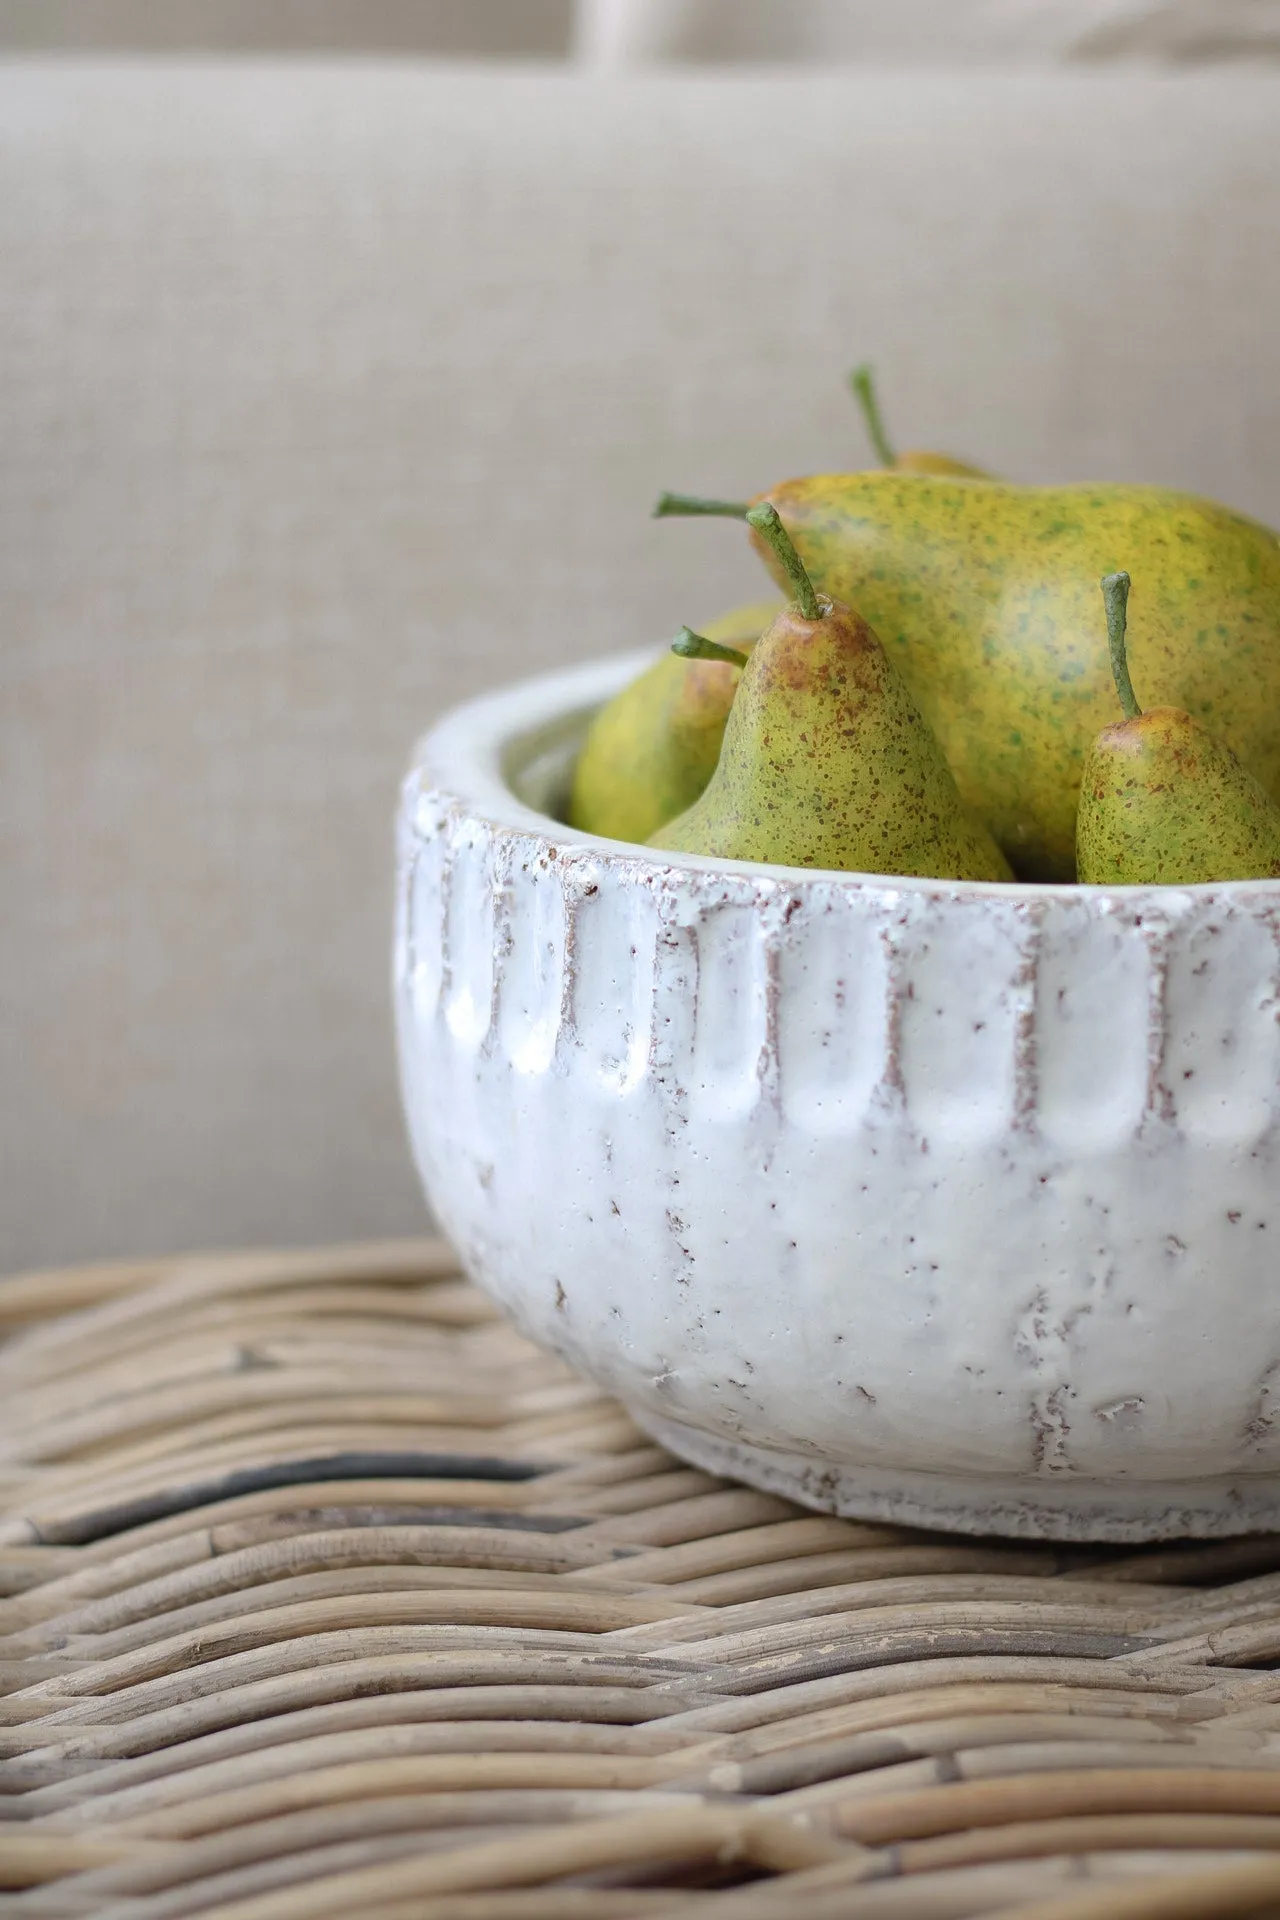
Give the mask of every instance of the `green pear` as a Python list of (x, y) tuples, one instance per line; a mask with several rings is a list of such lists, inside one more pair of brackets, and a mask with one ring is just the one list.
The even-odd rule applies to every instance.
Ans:
[(873, 370), (869, 364), (863, 363), (849, 374), (849, 384), (861, 409), (868, 436), (883, 468), (895, 471), (974, 478), (990, 478), (986, 471), (947, 454), (923, 449), (911, 449), (896, 453), (886, 433), (875, 387)]
[[(1144, 581), (1130, 644), (1135, 670), (1155, 703), (1177, 705), (1219, 735), (1271, 793), (1280, 790), (1280, 540), (1266, 527), (1213, 503), (1167, 489), (1132, 485), (1025, 487), (990, 481), (875, 471), (790, 480), (768, 492), (819, 588), (859, 609), (878, 633), (940, 741), (968, 807), (989, 825), (1022, 878), (1069, 881), (1074, 875), (1075, 817), (1084, 753), (1115, 710), (1107, 659), (1092, 642), (1098, 578), (1126, 562)], [(681, 496), (666, 496), (659, 511), (687, 511)], [(780, 574), (772, 549), (755, 536), (767, 565)]]
[[(608, 838), (639, 842), (690, 805), (705, 788), (718, 760), (725, 725), (740, 676), (739, 666), (724, 658), (679, 659), (669, 651), (601, 708), (589, 726), (576, 764), (569, 813), (571, 825)], [(776, 599), (739, 608), (706, 625), (705, 636), (746, 653), (783, 604)]]
[(1080, 882), (1095, 885), (1194, 884), (1202, 882), (1280, 877), (1280, 808), (1225, 744), (1182, 709), (1166, 706), (1141, 710), (1132, 689), (1125, 644), (1129, 575), (1121, 572), (1103, 579), (1113, 675), (1125, 719), (1102, 729), (1085, 758), (1077, 822), (1077, 865)]
[(797, 591), (797, 603), (783, 609), (750, 652), (728, 720), (719, 761), (705, 792), (688, 810), (651, 836), (650, 846), (779, 865), (972, 880), (1008, 880), (1012, 873), (991, 836), (967, 814), (939, 746), (869, 625), (858, 614), (817, 595), (772, 508), (753, 509), (753, 523), (772, 544)]

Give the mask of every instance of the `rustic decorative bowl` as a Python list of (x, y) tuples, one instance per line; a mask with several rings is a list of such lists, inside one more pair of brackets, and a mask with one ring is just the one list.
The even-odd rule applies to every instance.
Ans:
[(1280, 882), (1126, 890), (913, 881), (782, 869), (647, 851), (564, 828), (555, 817), (586, 717), (645, 663), (646, 654), (535, 680), (458, 708), (426, 737), (402, 792), (395, 989), (405, 1106), (425, 1190), (470, 1272), (530, 1334), (617, 1395), (650, 1433), (691, 1461), (841, 1514), (1032, 1537), (1127, 1540), (1280, 1528)]

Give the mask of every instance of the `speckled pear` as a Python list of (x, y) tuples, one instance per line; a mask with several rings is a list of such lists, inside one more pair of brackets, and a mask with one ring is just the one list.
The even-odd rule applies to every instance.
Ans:
[[(883, 471), (792, 479), (768, 492), (819, 588), (861, 610), (883, 642), (936, 734), (968, 806), (989, 825), (1022, 878), (1070, 881), (1075, 872), (1075, 814), (1084, 754), (1116, 710), (1107, 657), (1095, 642), (1098, 578), (1125, 563), (1144, 583), (1129, 642), (1135, 671), (1154, 704), (1175, 705), (1214, 730), (1271, 793), (1280, 789), (1280, 542), (1270, 529), (1211, 502), (1162, 488), (1131, 485), (1033, 487)], [(756, 539), (766, 563), (778, 572), (770, 547)]]
[(1232, 751), (1182, 709), (1166, 706), (1141, 710), (1133, 692), (1127, 664), (1125, 638), (1129, 575), (1120, 573), (1103, 580), (1114, 677), (1125, 718), (1101, 731), (1085, 759), (1077, 823), (1077, 873), (1081, 883), (1103, 885), (1190, 885), (1203, 882), (1280, 877), (1280, 808)]
[[(739, 667), (720, 659), (681, 659), (668, 651), (603, 707), (589, 725), (575, 769), (568, 821), (580, 829), (614, 839), (643, 842), (660, 826), (687, 808), (705, 788), (718, 760), (725, 725), (740, 676)], [(783, 603), (775, 599), (742, 607), (706, 624), (702, 631), (709, 638), (747, 653)]]
[[(779, 613), (748, 658), (730, 714), (718, 765), (701, 799), (650, 838), (653, 846), (730, 858), (800, 867), (975, 880), (1009, 880), (1011, 872), (990, 835), (967, 814), (940, 749), (873, 631), (857, 613), (817, 597), (807, 581), (808, 594)], [(786, 537), (778, 523), (764, 538)]]

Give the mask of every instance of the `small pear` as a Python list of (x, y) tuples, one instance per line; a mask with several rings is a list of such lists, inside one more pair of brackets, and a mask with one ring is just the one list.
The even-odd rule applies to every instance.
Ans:
[(861, 409), (868, 436), (882, 467), (890, 471), (962, 478), (988, 479), (992, 476), (984, 470), (946, 454), (924, 449), (914, 449), (896, 453), (886, 433), (875, 388), (873, 370), (868, 363), (863, 363), (849, 374), (849, 384)]
[(872, 630), (860, 616), (817, 595), (773, 507), (752, 508), (752, 524), (773, 547), (797, 594), (797, 602), (783, 609), (757, 643), (744, 667), (716, 769), (701, 799), (650, 838), (651, 846), (756, 862), (872, 873), (994, 881), (1013, 877), (991, 835), (966, 813), (942, 752)]
[[(620, 840), (643, 843), (651, 833), (688, 807), (705, 788), (718, 760), (724, 729), (740, 676), (740, 666), (725, 658), (680, 659), (669, 651), (599, 710), (588, 728), (575, 769), (568, 822), (581, 830)], [(783, 603), (775, 599), (739, 608), (706, 625), (705, 635), (742, 655), (748, 651)]]
[(1113, 675), (1125, 719), (1102, 730), (1085, 757), (1077, 821), (1077, 869), (1080, 882), (1094, 885), (1195, 884), (1205, 882), (1280, 877), (1280, 808), (1232, 750), (1182, 709), (1166, 705), (1142, 711), (1132, 690), (1125, 645), (1129, 575), (1121, 572), (1103, 579)]

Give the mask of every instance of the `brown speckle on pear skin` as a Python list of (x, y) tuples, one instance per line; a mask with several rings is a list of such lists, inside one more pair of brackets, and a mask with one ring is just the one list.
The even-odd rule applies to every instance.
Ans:
[(937, 742), (868, 623), (851, 610), (836, 605), (826, 617), (810, 620), (786, 607), (758, 642), (742, 674), (716, 771), (699, 801), (652, 837), (650, 845), (749, 861), (884, 874), (1006, 881), (1011, 871), (989, 833), (967, 813)]
[(596, 715), (577, 762), (569, 823), (605, 837), (628, 840), (643, 839), (660, 822), (678, 812), (701, 790), (714, 767), (738, 677), (736, 667), (715, 661), (684, 661), (671, 654), (658, 660)]
[[(684, 811), (707, 785), (719, 755), (725, 725), (740, 676), (737, 666), (713, 660), (685, 659), (668, 652), (604, 706), (591, 723), (576, 765), (569, 817), (572, 826), (610, 838), (642, 842), (662, 824)], [(743, 607), (703, 626), (706, 637), (747, 650), (778, 611), (778, 600)]]
[[(1074, 877), (1074, 815), (1084, 757), (1097, 733), (1115, 717), (1116, 699), (1098, 607), (1098, 580), (1120, 566), (1143, 584), (1131, 607), (1129, 655), (1135, 684), (1145, 705), (1175, 704), (1212, 728), (1273, 795), (1280, 789), (1280, 545), (1273, 531), (1215, 504), (1166, 489), (1134, 486), (1021, 487), (977, 479), (872, 471), (790, 480), (762, 495), (773, 503), (819, 589), (857, 608), (879, 636), (936, 735), (969, 809), (988, 823), (1024, 879), (1068, 880)], [(771, 552), (752, 535), (768, 566)]]
[(1280, 808), (1229, 748), (1182, 710), (1160, 706), (1103, 729), (1091, 749), (1084, 766), (1077, 826), (1078, 877), (1086, 884), (1131, 885), (1155, 884), (1188, 885), (1211, 881), (1280, 877)]

